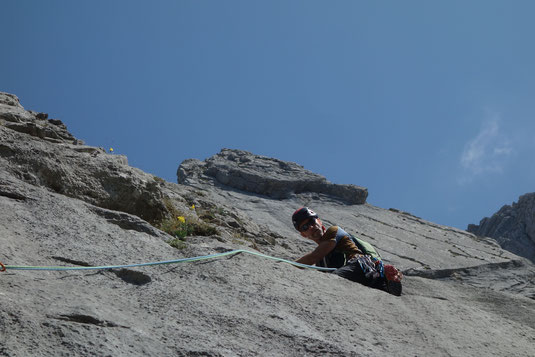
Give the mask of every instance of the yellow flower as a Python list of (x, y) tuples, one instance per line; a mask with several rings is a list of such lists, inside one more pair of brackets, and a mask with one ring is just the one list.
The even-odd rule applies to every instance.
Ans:
[(182, 216), (178, 216), (177, 219), (179, 221), (182, 223), (185, 223), (186, 221), (184, 217)]

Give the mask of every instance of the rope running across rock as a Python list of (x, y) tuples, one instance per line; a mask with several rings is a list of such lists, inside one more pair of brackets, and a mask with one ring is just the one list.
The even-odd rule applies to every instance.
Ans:
[(323, 271), (334, 271), (334, 268), (327, 268), (307, 265), (284, 259), (270, 256), (263, 254), (246, 250), (233, 250), (227, 252), (209, 255), (163, 261), (134, 264), (120, 265), (74, 267), (62, 266), (27, 266), (5, 265), (0, 262), (1, 269), (0, 272), (8, 270), (29, 270), (52, 271), (92, 270), (102, 270), (137, 267), (161, 265), (198, 261), (231, 255), (245, 253), (269, 259), (286, 263), (303, 268), (308, 268)]

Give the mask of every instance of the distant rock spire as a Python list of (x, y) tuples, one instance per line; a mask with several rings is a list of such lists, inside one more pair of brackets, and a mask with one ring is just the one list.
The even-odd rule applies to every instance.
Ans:
[(518, 202), (511, 205), (505, 205), (496, 213), (489, 218), (487, 217), (483, 218), (478, 225), (470, 224), (466, 230), (479, 236), (485, 236), (493, 238), (501, 245), (501, 247), (516, 254), (527, 258), (535, 262), (535, 193), (529, 193), (520, 196)]

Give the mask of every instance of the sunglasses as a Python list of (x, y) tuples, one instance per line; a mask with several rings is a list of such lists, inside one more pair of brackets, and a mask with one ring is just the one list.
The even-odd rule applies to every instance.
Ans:
[(315, 218), (310, 218), (308, 222), (304, 224), (299, 228), (299, 232), (303, 232), (307, 231), (310, 227), (314, 225), (316, 220)]

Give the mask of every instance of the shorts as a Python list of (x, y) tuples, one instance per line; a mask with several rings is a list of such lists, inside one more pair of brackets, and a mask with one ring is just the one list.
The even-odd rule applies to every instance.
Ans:
[(388, 291), (386, 280), (368, 255), (353, 257), (347, 264), (333, 272), (335, 274), (346, 279), (374, 288), (386, 291)]

